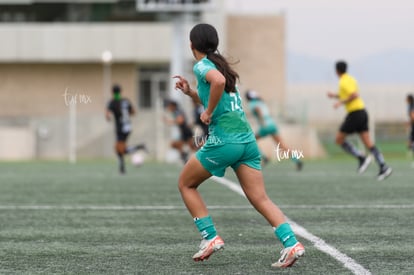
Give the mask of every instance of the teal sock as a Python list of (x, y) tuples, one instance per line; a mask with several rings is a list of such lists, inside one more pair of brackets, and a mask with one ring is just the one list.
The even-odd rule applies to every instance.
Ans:
[(296, 164), (300, 162), (299, 158), (295, 157), (291, 157), (291, 160)]
[(274, 232), (276, 236), (282, 243), (285, 248), (293, 246), (298, 242), (289, 224), (288, 223), (284, 223), (275, 228)]
[(209, 240), (210, 240), (217, 236), (217, 233), (211, 217), (209, 216), (205, 216), (207, 217), (199, 218), (194, 218), (194, 222), (202, 237), (203, 238)]

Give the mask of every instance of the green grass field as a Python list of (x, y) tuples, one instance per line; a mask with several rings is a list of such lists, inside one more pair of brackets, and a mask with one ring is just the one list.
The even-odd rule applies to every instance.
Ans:
[[(271, 269), (270, 264), (277, 259), (281, 247), (264, 219), (251, 208), (245, 198), (217, 182), (209, 181), (200, 187), (220, 234), (226, 242), (225, 251), (213, 255), (207, 262), (193, 262), (191, 258), (198, 248), (200, 238), (191, 218), (182, 203), (176, 184), (180, 166), (148, 163), (139, 168), (129, 166), (127, 176), (117, 175), (115, 161), (82, 161), (75, 165), (59, 162), (0, 163), (0, 274), (286, 274), (353, 274), (342, 263), (317, 249), (311, 242), (299, 236), (306, 247), (306, 255), (291, 268), (283, 270)], [(341, 252), (353, 259), (373, 274), (414, 274), (414, 192), (413, 169), (408, 161), (394, 159), (390, 163), (395, 173), (387, 180), (381, 183), (374, 180), (378, 169), (373, 163), (365, 174), (357, 176), (355, 163), (349, 158), (305, 162), (305, 170), (298, 174), (290, 161), (269, 164), (264, 170), (268, 193), (282, 209), (288, 217)], [(233, 172), (229, 169), (225, 177), (234, 181)]]

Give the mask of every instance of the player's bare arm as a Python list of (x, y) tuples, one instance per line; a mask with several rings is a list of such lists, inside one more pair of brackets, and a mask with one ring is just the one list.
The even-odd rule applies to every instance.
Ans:
[(111, 120), (111, 114), (109, 110), (106, 110), (105, 115), (106, 120), (109, 121)]
[(358, 92), (354, 92), (346, 99), (337, 101), (334, 105), (334, 108), (337, 108), (341, 106), (342, 105), (343, 105), (347, 104), (351, 102), (357, 98), (359, 97), (359, 96)]
[(339, 97), (340, 96), (336, 93), (329, 91), (327, 93), (328, 98), (338, 99)]
[(129, 110), (129, 114), (132, 116), (136, 114), (136, 113), (135, 109), (131, 106), (131, 108)]
[(183, 115), (179, 115), (175, 120), (175, 122), (177, 125), (181, 125), (184, 124), (185, 120)]
[(209, 124), (211, 121), (211, 117), (218, 103), (219, 102), (224, 91), (226, 80), (224, 76), (217, 70), (210, 70), (206, 75), (206, 79), (210, 84), (210, 94), (207, 109), (201, 114), (200, 118), (205, 124)]
[(175, 85), (175, 89), (181, 90), (184, 94), (190, 97), (194, 102), (198, 104), (202, 104), (197, 92), (191, 88), (188, 82), (184, 77), (177, 75), (172, 77), (175, 79), (179, 79), (178, 80)]

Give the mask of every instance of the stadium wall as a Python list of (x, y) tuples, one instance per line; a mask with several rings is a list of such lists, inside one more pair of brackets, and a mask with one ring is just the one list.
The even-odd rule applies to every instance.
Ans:
[[(323, 83), (319, 84), (305, 84), (289, 85), (287, 89), (285, 115), (288, 119), (317, 127), (321, 127), (340, 123), (345, 115), (345, 111), (342, 107), (338, 109), (333, 108), (334, 101), (327, 98), (327, 91), (336, 91), (337, 87), (337, 83)], [(390, 84), (378, 85), (366, 84), (360, 83), (360, 95), (363, 99), (365, 103), (371, 118), (375, 123), (399, 123), (407, 121), (407, 111), (405, 99), (407, 94), (414, 91), (414, 85), (408, 85)]]
[[(138, 83), (139, 73), (138, 69), (141, 65), (168, 64), (172, 54), (171, 49), (172, 23), (105, 23), (95, 24), (73, 23), (35, 24), (0, 24), (0, 36), (3, 41), (0, 45), (0, 126), (18, 128), (26, 133), (32, 133), (34, 142), (15, 146), (33, 146), (25, 151), (30, 153), (28, 158), (65, 158), (68, 154), (68, 112), (67, 100), (72, 100), (76, 94), (77, 120), (77, 155), (84, 157), (113, 157), (113, 125), (106, 122), (103, 117), (105, 101), (103, 94), (103, 64), (101, 59), (103, 50), (110, 50), (113, 54), (111, 80), (123, 86), (125, 95), (137, 106), (137, 98), (140, 92)], [(210, 15), (214, 22), (220, 22), (218, 29), (223, 31), (222, 51), (241, 61), (235, 66), (241, 76), (241, 91), (250, 88), (257, 89), (268, 102), (274, 115), (278, 114), (283, 106), (285, 85), (284, 66), (284, 16), (278, 14), (259, 16), (246, 15), (240, 16), (232, 14), (225, 20)], [(154, 148), (158, 157), (167, 150), (170, 136), (168, 127), (161, 130), (164, 142), (156, 142), (154, 126), (157, 120), (163, 118), (152, 109), (138, 110), (139, 116), (134, 121), (136, 130), (131, 137), (131, 141), (143, 141), (148, 143), (150, 148)], [(189, 50), (184, 52), (189, 65), (193, 58)], [(0, 158), (8, 154), (0, 152)], [(190, 66), (187, 73), (191, 75)]]
[(285, 41), (284, 35), (285, 25), (285, 19), (283, 15), (231, 15), (227, 17), (227, 49), (234, 62), (237, 62), (234, 66), (240, 76), (240, 89), (243, 94), (246, 89), (252, 89), (258, 91), (260, 95), (267, 103), (272, 114), (276, 115), (278, 109), (282, 108), (285, 97), (285, 53), (284, 49)]

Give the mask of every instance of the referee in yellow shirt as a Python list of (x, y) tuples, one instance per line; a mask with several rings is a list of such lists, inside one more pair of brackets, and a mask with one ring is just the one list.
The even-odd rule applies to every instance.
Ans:
[(344, 105), (347, 111), (347, 115), (336, 136), (336, 143), (342, 147), (346, 152), (358, 159), (359, 163), (358, 172), (363, 173), (369, 165), (371, 161), (371, 157), (362, 153), (351, 143), (346, 140), (347, 135), (357, 133), (365, 146), (371, 153), (374, 157), (380, 168), (377, 180), (382, 181), (392, 173), (392, 169), (386, 165), (382, 154), (371, 140), (368, 129), (368, 114), (365, 108), (365, 104), (359, 95), (357, 81), (347, 73), (347, 64), (343, 61), (338, 61), (336, 64), (336, 72), (339, 78), (339, 91), (336, 93), (328, 92), (328, 97), (337, 100), (334, 105), (334, 109)]

